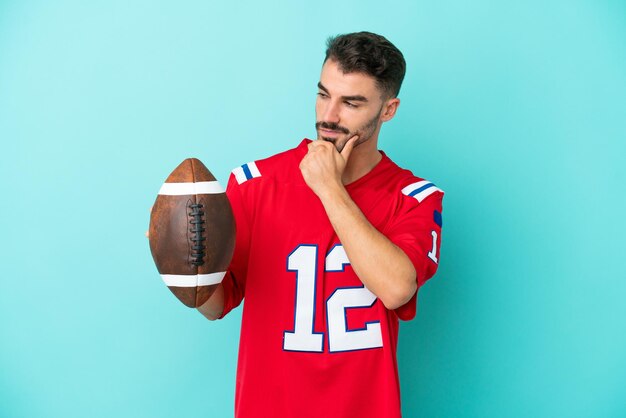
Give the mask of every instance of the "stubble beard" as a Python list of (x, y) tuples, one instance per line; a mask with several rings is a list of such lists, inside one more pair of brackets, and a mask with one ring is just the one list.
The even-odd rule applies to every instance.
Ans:
[[(375, 116), (360, 128), (354, 131), (351, 131), (344, 127), (334, 123), (318, 122), (316, 124), (316, 129), (318, 132), (318, 139), (320, 139), (333, 143), (339, 153), (341, 153), (349, 139), (358, 134), (358, 138), (353, 147), (356, 147), (372, 138), (377, 128), (380, 116), (382, 112), (382, 107)], [(340, 132), (345, 135), (337, 138), (325, 137), (319, 134), (319, 127)]]

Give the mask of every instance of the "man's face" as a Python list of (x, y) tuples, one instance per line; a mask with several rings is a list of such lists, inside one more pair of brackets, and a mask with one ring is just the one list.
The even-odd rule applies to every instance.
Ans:
[(323, 66), (319, 84), (316, 105), (316, 127), (318, 139), (322, 139), (333, 143), (340, 153), (348, 140), (355, 135), (359, 136), (356, 146), (372, 139), (376, 139), (380, 128), (383, 103), (380, 91), (376, 85), (376, 80), (372, 77), (362, 73), (343, 73), (336, 62), (329, 59)]

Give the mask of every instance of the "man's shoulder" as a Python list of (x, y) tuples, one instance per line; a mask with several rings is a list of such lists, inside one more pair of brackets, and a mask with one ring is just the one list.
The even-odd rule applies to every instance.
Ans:
[(437, 193), (444, 194), (443, 190), (432, 181), (414, 174), (411, 170), (401, 167), (391, 160), (388, 156), (384, 155), (386, 162), (386, 172), (385, 176), (387, 186), (394, 194), (398, 194), (415, 199), (419, 204), (427, 197)]
[(281, 178), (288, 179), (299, 173), (299, 163), (307, 151), (308, 139), (303, 139), (298, 146), (262, 159), (249, 162), (241, 165), (232, 170), (232, 173), (240, 185), (247, 183), (252, 180), (259, 181), (270, 178)]

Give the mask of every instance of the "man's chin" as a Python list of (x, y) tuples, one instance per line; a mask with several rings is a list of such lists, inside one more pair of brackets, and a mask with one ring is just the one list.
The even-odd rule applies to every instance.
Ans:
[(324, 141), (332, 143), (334, 145), (338, 152), (341, 152), (345, 146), (348, 140), (348, 139), (352, 137), (352, 134), (347, 134), (347, 138), (343, 136), (333, 137), (328, 137), (320, 135), (318, 135), (318, 139), (324, 140)]

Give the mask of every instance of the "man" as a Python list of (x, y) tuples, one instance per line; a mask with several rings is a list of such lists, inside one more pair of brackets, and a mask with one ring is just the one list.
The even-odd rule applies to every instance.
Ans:
[(233, 171), (227, 189), (237, 224), (236, 250), (229, 271), (213, 296), (198, 310), (211, 320), (223, 317), (244, 300), (236, 390), (235, 414), (239, 418), (262, 417), (401, 417), (396, 353), (399, 319), (408, 320), (415, 316), (417, 289), (436, 272), (439, 256), (443, 191), (397, 166), (377, 147), (381, 125), (394, 117), (401, 101), (397, 97), (406, 70), (401, 52), (382, 36), (362, 31), (329, 39), (318, 88), (316, 107), (317, 141), (304, 140), (296, 148), (257, 162), (247, 163)]

